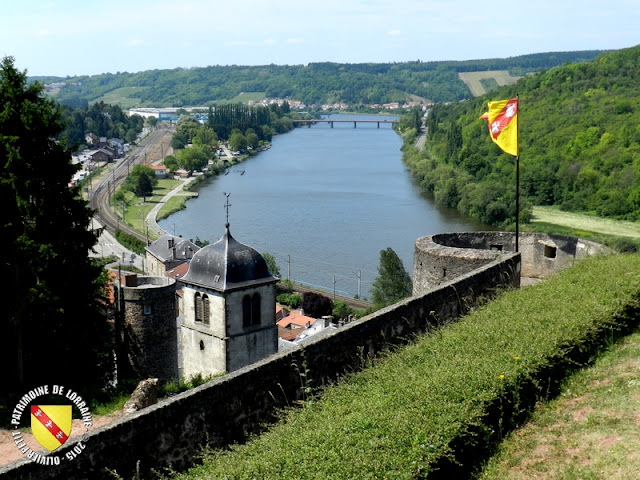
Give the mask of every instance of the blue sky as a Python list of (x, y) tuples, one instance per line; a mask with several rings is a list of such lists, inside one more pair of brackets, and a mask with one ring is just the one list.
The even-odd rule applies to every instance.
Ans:
[(511, 0), (507, 1), (465, 0), (439, 1), (419, 0), (113, 0), (106, 2), (71, 0), (3, 0), (0, 18), (0, 56), (13, 56), (18, 67), (32, 75), (54, 75), (58, 76), (140, 71), (154, 69), (216, 65), (304, 64), (321, 61), (348, 63), (453, 60), (505, 57), (542, 52), (625, 48), (640, 44), (640, 0)]

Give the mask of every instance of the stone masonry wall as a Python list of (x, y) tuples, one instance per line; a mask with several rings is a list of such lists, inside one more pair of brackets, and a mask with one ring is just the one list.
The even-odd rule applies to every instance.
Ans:
[(175, 280), (164, 277), (137, 277), (137, 286), (122, 286), (124, 313), (124, 340), (128, 361), (128, 369), (137, 379), (156, 378), (163, 380), (170, 380), (178, 377), (178, 359), (175, 296)]
[[(418, 295), (451, 279), (474, 270), (479, 267), (511, 253), (515, 252), (515, 234), (510, 232), (476, 232), (439, 234), (420, 238), (415, 242), (414, 265), (413, 294)], [(518, 250), (521, 255), (523, 277), (542, 278), (569, 265), (574, 261), (599, 252), (605, 253), (611, 250), (596, 243), (572, 237), (539, 233), (520, 233)]]
[[(453, 321), (473, 307), (479, 299), (492, 295), (497, 289), (518, 285), (520, 276), (520, 254), (501, 255), (496, 260), (422, 295), (412, 297), (323, 335), (304, 346), (273, 356), (149, 407), (89, 433), (84, 443), (87, 447), (72, 462), (63, 462), (58, 466), (42, 466), (23, 460), (0, 469), (3, 480), (90, 479), (110, 479), (114, 477), (105, 469), (115, 470), (123, 478), (133, 478), (137, 461), (144, 476), (151, 468), (160, 469), (167, 465), (179, 470), (193, 464), (199, 452), (199, 445), (209, 444), (218, 448), (245, 439), (247, 434), (259, 432), (265, 423), (274, 422), (277, 409), (292, 405), (304, 397), (300, 373), (303, 363), (307, 366), (307, 378), (313, 378), (313, 385), (323, 385), (347, 371), (361, 369), (364, 357), (375, 355), (393, 343), (402, 343), (412, 336)], [(73, 448), (76, 442), (68, 442), (55, 453), (62, 456)]]

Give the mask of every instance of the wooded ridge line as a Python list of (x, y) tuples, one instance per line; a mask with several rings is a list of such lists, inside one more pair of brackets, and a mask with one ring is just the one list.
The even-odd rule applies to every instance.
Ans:
[(519, 77), (563, 64), (589, 61), (604, 52), (597, 50), (588, 51), (540, 53), (500, 59), (452, 61), (343, 64), (337, 63), (311, 63), (307, 65), (215, 66), (142, 71), (137, 73), (121, 72), (88, 76), (62, 77), (30, 77), (30, 81), (37, 80), (49, 86), (48, 92), (60, 102), (74, 107), (100, 99), (107, 93), (123, 89), (120, 93), (131, 106), (207, 106), (221, 101), (238, 100), (239, 95), (254, 92), (269, 98), (286, 98), (298, 100), (309, 106), (326, 103), (345, 102), (354, 105), (365, 105), (404, 101), (412, 95), (434, 103), (451, 102), (472, 98), (469, 88), (457, 75), (461, 72), (506, 70), (513, 76)]

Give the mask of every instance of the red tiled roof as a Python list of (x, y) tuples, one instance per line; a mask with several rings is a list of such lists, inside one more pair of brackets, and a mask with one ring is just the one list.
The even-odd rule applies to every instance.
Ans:
[(284, 340), (291, 341), (295, 340), (295, 339), (304, 329), (300, 327), (290, 329), (284, 327), (278, 326), (278, 337)]
[(283, 318), (287, 315), (289, 314), (289, 310), (286, 308), (280, 305), (276, 305), (276, 321), (277, 321)]
[(285, 327), (292, 326), (288, 328), (300, 327), (304, 328), (308, 325), (312, 325), (316, 320), (316, 319), (304, 315), (298, 311), (292, 311), (286, 316), (280, 320), (276, 322), (278, 326)]

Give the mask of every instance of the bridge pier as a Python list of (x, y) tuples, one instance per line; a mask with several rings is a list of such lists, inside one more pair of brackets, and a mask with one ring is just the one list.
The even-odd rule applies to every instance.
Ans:
[(352, 122), (354, 123), (354, 128), (356, 128), (357, 122), (356, 121)]
[(332, 121), (330, 121), (330, 124), (331, 128), (334, 128), (334, 122)]
[(378, 130), (380, 127), (380, 123), (378, 120), (377, 125)]

